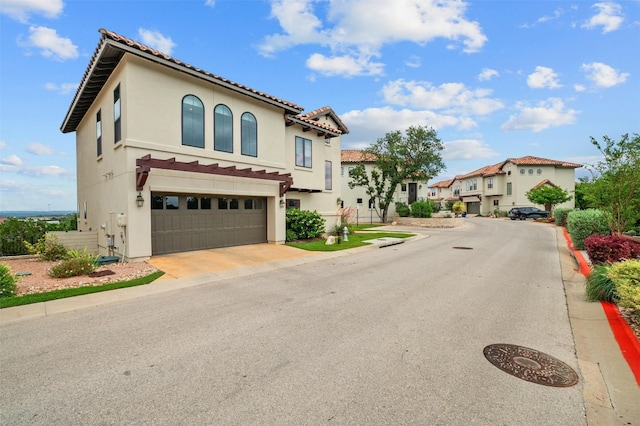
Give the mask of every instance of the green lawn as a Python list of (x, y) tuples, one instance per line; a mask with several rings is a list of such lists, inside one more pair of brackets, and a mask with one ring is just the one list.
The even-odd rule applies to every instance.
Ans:
[(49, 301), (59, 299), (81, 295), (141, 285), (151, 283), (164, 274), (162, 271), (157, 271), (149, 275), (133, 280), (107, 284), (100, 286), (89, 286), (57, 290), (49, 292), (37, 293), (14, 297), (0, 299), (0, 309), (10, 307)]
[[(355, 233), (348, 236), (349, 242), (342, 241), (340, 244), (326, 245), (326, 240), (322, 239), (290, 243), (286, 245), (293, 247), (311, 251), (336, 251), (369, 245), (363, 241), (381, 238), (406, 238), (414, 236), (416, 234), (392, 232), (367, 232), (365, 233)], [(371, 225), (367, 225), (368, 228)]]

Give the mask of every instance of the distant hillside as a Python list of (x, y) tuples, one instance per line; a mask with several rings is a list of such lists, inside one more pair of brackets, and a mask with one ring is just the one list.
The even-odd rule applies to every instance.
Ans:
[(0, 211), (0, 218), (16, 218), (39, 217), (46, 217), (61, 216), (70, 215), (76, 213), (75, 211)]

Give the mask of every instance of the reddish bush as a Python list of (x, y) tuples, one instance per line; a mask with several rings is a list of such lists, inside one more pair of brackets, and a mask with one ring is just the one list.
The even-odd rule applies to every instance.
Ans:
[(591, 235), (584, 240), (584, 245), (588, 255), (593, 264), (609, 264), (623, 260), (640, 258), (640, 243), (637, 242), (627, 237), (615, 236), (609, 236)]

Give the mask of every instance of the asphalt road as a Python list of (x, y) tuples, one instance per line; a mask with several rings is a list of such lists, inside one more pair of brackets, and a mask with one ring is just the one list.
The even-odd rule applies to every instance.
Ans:
[(498, 342), (525, 346), (550, 354), (578, 370), (564, 292), (555, 229), (531, 222), (472, 219), (465, 227), (446, 230), (424, 229), (428, 238), (259, 274), (0, 327), (0, 423), (10, 425), (179, 424), (299, 425), (303, 424), (536, 425), (586, 425), (582, 384), (560, 389), (527, 382), (497, 369), (484, 358), (483, 347)]

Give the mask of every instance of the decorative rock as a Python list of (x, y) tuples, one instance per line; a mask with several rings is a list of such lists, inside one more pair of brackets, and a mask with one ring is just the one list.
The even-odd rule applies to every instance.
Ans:
[(331, 245), (335, 244), (335, 236), (328, 236), (325, 245)]

